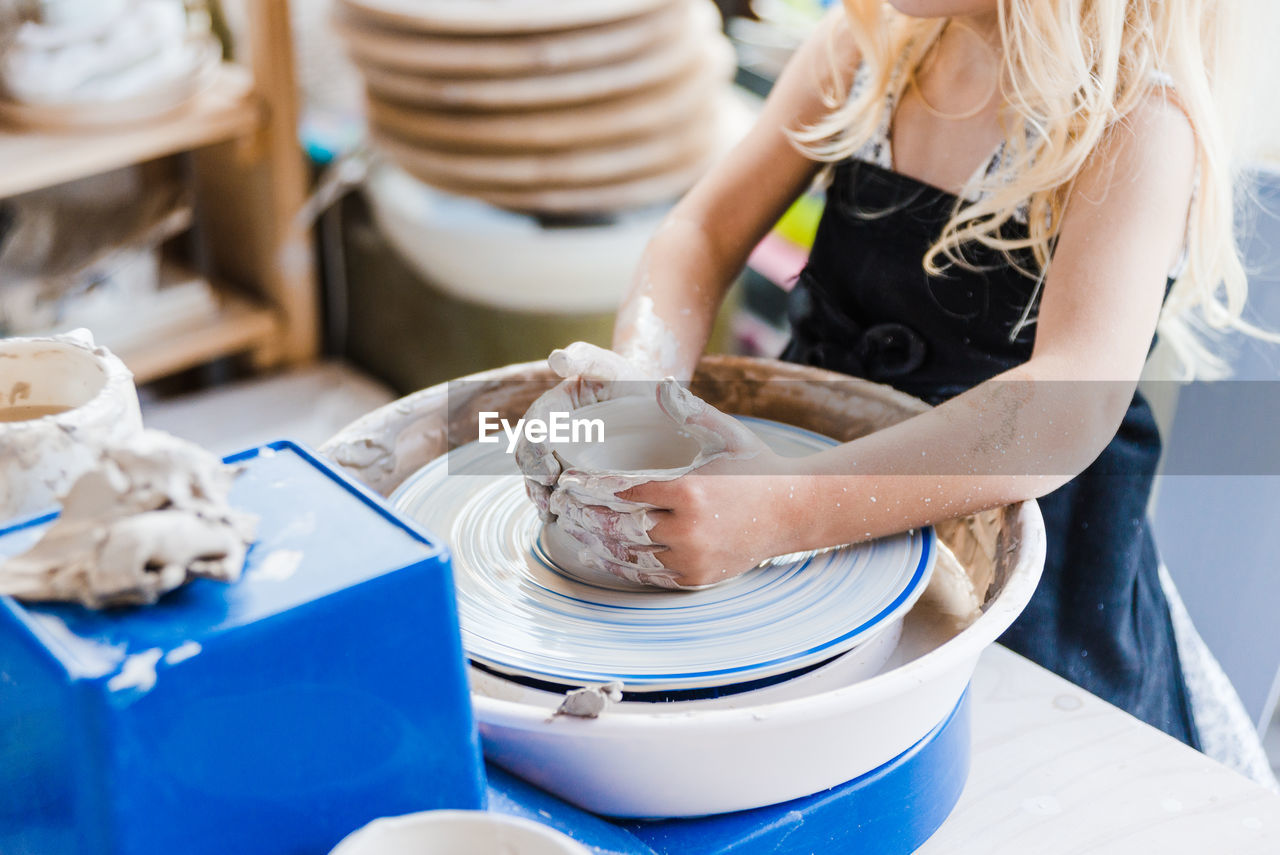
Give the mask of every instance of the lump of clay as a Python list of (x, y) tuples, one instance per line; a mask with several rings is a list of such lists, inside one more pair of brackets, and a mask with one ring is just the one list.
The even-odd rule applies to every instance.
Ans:
[[(107, 442), (118, 442), (142, 430), (142, 421), (131, 372), (111, 351), (96, 345), (86, 329), (51, 337), (0, 339), (0, 521), (45, 511), (96, 461), (96, 447)], [(5, 260), (0, 258), (0, 281), (5, 281)], [(24, 416), (21, 408), (39, 408), (38, 412)]]
[(62, 514), (31, 549), (0, 564), (0, 592), (27, 601), (74, 601), (90, 608), (149, 604), (198, 575), (230, 583), (240, 578), (247, 549), (253, 539), (257, 518), (229, 507), (229, 490), (238, 471), (196, 445), (158, 431), (144, 431), (124, 441), (99, 448), (97, 464), (78, 478), (62, 500)]
[(596, 718), (612, 704), (620, 702), (623, 696), (623, 682), (615, 680), (603, 685), (590, 686), (569, 691), (552, 717), (567, 716), (582, 718)]

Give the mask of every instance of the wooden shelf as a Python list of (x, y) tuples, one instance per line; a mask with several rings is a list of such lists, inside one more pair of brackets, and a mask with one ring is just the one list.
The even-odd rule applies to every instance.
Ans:
[[(0, 199), (181, 152), (191, 152), (191, 187), (196, 197), (198, 238), (207, 256), (200, 267), (216, 280), (217, 306), (132, 339), (120, 329), (121, 345), (114, 349), (142, 384), (229, 355), (249, 353), (256, 369), (313, 361), (319, 347), (318, 298), (310, 231), (298, 227), (296, 218), (307, 197), (308, 170), (297, 140), (298, 104), (288, 0), (254, 0), (244, 4), (248, 22), (246, 42), (235, 46), (245, 65), (222, 63), (209, 87), (172, 115), (106, 130), (38, 131), (0, 124)], [(94, 330), (109, 347), (112, 329)], [(226, 144), (252, 136), (251, 145)], [(229, 289), (218, 282), (234, 282), (243, 289)]]
[(213, 317), (170, 330), (143, 345), (126, 348), (117, 354), (135, 375), (135, 383), (142, 384), (223, 357), (251, 351), (267, 351), (274, 347), (282, 326), (276, 312), (270, 308), (220, 288), (221, 309)]
[(211, 86), (177, 112), (148, 123), (107, 130), (39, 131), (0, 126), (0, 198), (14, 195), (250, 134), (258, 128), (262, 117), (259, 101), (253, 94), (253, 79), (247, 69), (231, 64), (223, 64)]

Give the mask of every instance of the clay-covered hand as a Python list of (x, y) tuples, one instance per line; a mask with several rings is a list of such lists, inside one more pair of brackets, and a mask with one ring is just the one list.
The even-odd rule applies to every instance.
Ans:
[[(579, 561), (633, 582), (673, 588), (698, 587), (727, 579), (772, 556), (750, 529), (767, 532), (771, 526), (751, 524), (741, 531), (743, 514), (760, 516), (768, 497), (747, 494), (763, 477), (781, 471), (786, 465), (741, 422), (715, 409), (669, 378), (658, 385), (658, 404), (666, 415), (698, 441), (700, 452), (692, 463), (680, 469), (632, 472), (601, 472), (567, 469), (561, 474), (549, 502), (560, 528), (580, 543)], [(690, 538), (702, 545), (690, 550)]]
[[(526, 422), (535, 419), (549, 421), (551, 414), (572, 412), (588, 405), (628, 395), (651, 394), (658, 378), (647, 376), (642, 369), (615, 352), (584, 342), (575, 342), (562, 349), (554, 350), (548, 358), (548, 364), (557, 375), (563, 378), (562, 382), (535, 400), (524, 416)], [(523, 431), (515, 449), (515, 460), (525, 479), (526, 490), (545, 522), (553, 518), (549, 508), (550, 495), (564, 467), (551, 448), (549, 441), (532, 442)]]

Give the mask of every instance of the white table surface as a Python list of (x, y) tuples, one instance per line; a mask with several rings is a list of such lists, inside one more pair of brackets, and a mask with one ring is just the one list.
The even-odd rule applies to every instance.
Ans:
[(1215, 855), (1280, 855), (1280, 797), (1046, 670), (998, 645), (984, 652), (972, 682), (973, 750), (971, 775), (955, 811), (916, 855), (1029, 855), (1104, 854)]

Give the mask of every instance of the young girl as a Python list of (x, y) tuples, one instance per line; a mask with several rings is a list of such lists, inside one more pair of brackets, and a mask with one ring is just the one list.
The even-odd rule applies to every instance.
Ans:
[[(826, 207), (809, 262), (789, 300), (793, 336), (783, 357), (891, 385), (938, 405), (923, 416), (796, 463), (754, 446), (716, 412), (694, 412), (693, 421), (722, 434), (727, 456), (676, 480), (644, 483), (618, 495), (653, 507), (635, 527), (608, 501), (573, 510), (586, 538), (606, 545), (612, 569), (687, 586), (744, 572), (767, 556), (878, 537), (1007, 503), (1038, 498), (1048, 533), (1048, 558), (1039, 591), (1003, 643), (1194, 747), (1198, 741), (1145, 510), (1161, 445), (1148, 404), (1134, 391), (1157, 330), (1191, 366), (1209, 358), (1193, 326), (1237, 327), (1247, 285), (1232, 234), (1232, 182), (1226, 136), (1210, 87), (1224, 39), (1218, 1), (1207, 0), (844, 0), (789, 62), (749, 136), (678, 204), (650, 244), (615, 329), (616, 358), (578, 346), (552, 359), (563, 374), (598, 378), (691, 376), (719, 303), (753, 247), (824, 168), (830, 168)], [(533, 467), (525, 470), (544, 510), (555, 479)], [(580, 494), (549, 498), (553, 511), (592, 501)], [(572, 394), (601, 395), (598, 383), (577, 381)], [(668, 387), (667, 407), (690, 408)]]

